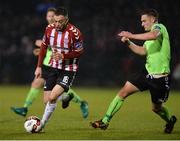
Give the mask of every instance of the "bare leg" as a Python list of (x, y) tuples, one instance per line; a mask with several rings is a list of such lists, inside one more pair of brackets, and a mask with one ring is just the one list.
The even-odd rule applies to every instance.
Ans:
[(63, 88), (59, 85), (55, 85), (55, 86), (52, 91), (51, 94), (50, 93), (48, 100), (49, 98), (47, 105), (46, 103), (46, 107), (41, 121), (43, 125), (44, 126), (47, 121), (48, 121), (56, 107), (56, 102), (58, 97), (64, 92), (64, 88)]

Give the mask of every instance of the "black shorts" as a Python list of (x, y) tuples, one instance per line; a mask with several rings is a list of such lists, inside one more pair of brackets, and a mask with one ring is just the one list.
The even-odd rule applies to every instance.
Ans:
[(76, 74), (76, 72), (62, 70), (50, 67), (47, 67), (43, 78), (45, 78), (44, 91), (51, 91), (54, 87), (57, 84), (63, 87), (65, 92), (66, 92), (70, 89), (69, 88), (72, 84)]
[(148, 73), (145, 68), (144, 68), (141, 73), (134, 75), (131, 79), (127, 80), (134, 85), (141, 91), (148, 90), (150, 91), (151, 97), (152, 102), (156, 104), (166, 102), (168, 98), (170, 89), (170, 75), (164, 77), (158, 78), (154, 78), (150, 75), (148, 75)]
[(46, 80), (48, 77), (49, 72), (51, 68), (51, 67), (43, 65), (42, 66), (42, 78)]

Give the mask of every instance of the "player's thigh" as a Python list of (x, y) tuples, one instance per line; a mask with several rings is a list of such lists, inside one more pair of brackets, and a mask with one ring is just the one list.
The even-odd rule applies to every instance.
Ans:
[(118, 95), (121, 97), (125, 98), (129, 96), (130, 95), (131, 95), (136, 92), (140, 90), (136, 87), (136, 86), (131, 83), (132, 82), (127, 81), (123, 87), (119, 92)]
[(64, 87), (64, 91), (67, 92), (68, 92), (68, 91), (70, 87), (70, 85), (71, 87), (76, 74), (75, 72), (63, 71), (61, 71), (58, 77), (56, 84), (60, 85), (63, 89)]
[(52, 67), (49, 71), (48, 77), (45, 79), (44, 87), (44, 91), (52, 91), (52, 90), (56, 84), (56, 83), (58, 76), (58, 70), (53, 68)]
[(133, 74), (129, 79), (128, 77), (128, 80), (122, 89), (122, 95), (121, 93), (122, 97), (124, 97), (125, 98), (135, 93), (135, 92), (147, 90), (148, 89), (147, 84), (147, 82), (146, 77), (148, 73), (146, 69), (147, 68), (143, 68), (142, 70), (138, 72)]
[(152, 103), (159, 104), (166, 102), (168, 100), (170, 88), (170, 82), (168, 77), (165, 77), (157, 79), (152, 79), (150, 85), (151, 83), (149, 90), (150, 90)]
[(60, 85), (56, 84), (54, 88), (53, 88), (51, 93), (49, 97), (49, 101), (52, 102), (57, 102), (55, 101), (59, 98), (58, 97), (62, 95), (64, 91), (64, 88)]
[(42, 78), (35, 78), (32, 83), (31, 86), (34, 88), (41, 88), (44, 84), (45, 80)]
[(49, 100), (49, 96), (50, 98), (51, 91), (44, 91), (44, 97), (43, 98), (44, 104), (48, 104), (47, 103)]
[(159, 104), (166, 102), (169, 96), (169, 90), (154, 88), (156, 89), (152, 89), (151, 87), (150, 91), (151, 95), (151, 99), (152, 103)]
[(44, 78), (45, 80), (50, 76), (48, 75), (52, 75), (51, 74), (54, 69), (51, 67), (43, 65), (42, 68), (42, 78)]

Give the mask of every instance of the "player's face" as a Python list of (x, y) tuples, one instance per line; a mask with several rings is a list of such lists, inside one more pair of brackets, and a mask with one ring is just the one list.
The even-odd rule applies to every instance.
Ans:
[(66, 25), (68, 21), (68, 20), (65, 16), (61, 15), (56, 15), (54, 16), (55, 22), (55, 26), (57, 30), (63, 30), (63, 29)]
[(53, 11), (49, 11), (48, 13), (47, 11), (46, 18), (47, 22), (50, 24), (54, 23), (54, 17), (55, 13)]
[(155, 22), (155, 18), (152, 16), (147, 15), (143, 15), (142, 14), (141, 19), (142, 24), (141, 24), (144, 28), (145, 31), (150, 31), (152, 26), (154, 23)]

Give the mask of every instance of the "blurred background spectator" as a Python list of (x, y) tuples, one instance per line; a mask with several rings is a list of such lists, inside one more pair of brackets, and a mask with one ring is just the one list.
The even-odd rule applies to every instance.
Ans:
[[(42, 1), (38, 0), (24, 1), (15, 1), (8, 0), (4, 1), (0, 1), (0, 18), (1, 16), (0, 28), (0, 84), (28, 84), (32, 81), (37, 60), (37, 58), (33, 56), (32, 51), (35, 48), (34, 43), (35, 39), (41, 39), (46, 25), (45, 18), (46, 11), (49, 7), (60, 6), (65, 6), (69, 11), (70, 21), (80, 29), (84, 36), (84, 42), (85, 52), (80, 61), (80, 67), (75, 84), (79, 86), (118, 86), (123, 84), (125, 79), (133, 72), (140, 70), (144, 64), (144, 59), (133, 53), (117, 39), (117, 33), (122, 30), (127, 30), (136, 33), (143, 32), (143, 28), (141, 27), (140, 18), (137, 14), (137, 10), (148, 7), (149, 8), (155, 8), (160, 14), (160, 21), (168, 28), (170, 36), (172, 53), (172, 61), (173, 87), (178, 89), (177, 81), (180, 82), (180, 75), (179, 62), (180, 50), (178, 49), (180, 46), (180, 24), (178, 19), (180, 16), (180, 11), (178, 5), (178, 1), (174, 1), (169, 5), (169, 1), (157, 0), (145, 1), (139, 0), (134, 1), (130, 0), (78, 0), (74, 1), (66, 0), (56, 0), (52, 1), (48, 0)], [(136, 42), (141, 44), (144, 42)], [(176, 70), (174, 75), (173, 70)]]

